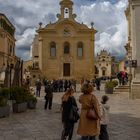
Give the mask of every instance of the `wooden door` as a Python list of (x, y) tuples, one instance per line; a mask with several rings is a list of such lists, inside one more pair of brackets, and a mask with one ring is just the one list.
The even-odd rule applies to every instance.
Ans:
[(63, 66), (63, 76), (70, 76), (70, 63), (64, 63)]

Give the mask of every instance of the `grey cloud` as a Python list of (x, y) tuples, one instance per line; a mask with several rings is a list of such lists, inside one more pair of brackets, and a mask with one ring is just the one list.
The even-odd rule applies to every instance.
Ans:
[[(127, 0), (78, 0), (73, 0), (75, 5), (74, 6), (74, 11), (77, 15), (77, 19), (79, 22), (83, 22), (90, 26), (90, 22), (92, 21), (95, 23), (94, 27), (98, 30), (98, 34), (96, 36), (96, 52), (105, 47), (113, 54), (118, 54), (118, 56), (124, 55), (125, 51), (123, 47), (126, 41), (127, 35), (126, 31), (121, 28), (128, 28), (124, 26), (125, 24), (125, 17), (123, 12), (125, 7), (121, 7), (121, 4), (126, 3), (127, 3)], [(46, 24), (50, 22), (54, 22), (56, 19), (56, 13), (60, 13), (59, 0), (27, 0), (0, 0), (0, 12), (4, 12), (15, 26), (16, 28), (17, 49), (16, 52), (18, 56), (20, 56), (25, 59), (29, 58), (29, 50), (37, 27), (39, 22), (43, 22), (43, 24)], [(108, 3), (108, 5), (102, 4), (105, 2), (104, 1)], [(118, 6), (119, 1), (123, 1)], [(101, 36), (103, 33), (107, 33), (102, 36), (101, 38)], [(119, 23), (123, 22), (123, 24), (122, 25)], [(119, 43), (114, 42), (117, 40)], [(120, 39), (123, 38), (123, 40)], [(121, 37), (118, 36), (120, 35)]]
[(19, 51), (30, 51), (30, 46), (21, 45), (21, 46), (16, 49)]
[(56, 15), (52, 13), (48, 13), (47, 15), (44, 15), (43, 22), (46, 24), (50, 22), (52, 22), (52, 23), (56, 21)]

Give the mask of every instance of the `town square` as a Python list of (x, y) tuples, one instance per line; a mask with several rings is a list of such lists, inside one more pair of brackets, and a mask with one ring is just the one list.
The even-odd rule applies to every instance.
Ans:
[(24, 0), (20, 2), (16, 0), (12, 2), (9, 0), (6, 1), (0, 0), (0, 140), (127, 140), (140, 140), (140, 135), (139, 131), (140, 127), (140, 59), (139, 51), (140, 49), (140, 0), (56, 0), (28, 1)]

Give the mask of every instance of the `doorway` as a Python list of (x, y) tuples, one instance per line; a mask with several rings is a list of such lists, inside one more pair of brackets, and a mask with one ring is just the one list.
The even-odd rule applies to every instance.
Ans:
[(70, 76), (70, 63), (64, 63), (63, 66), (63, 76)]

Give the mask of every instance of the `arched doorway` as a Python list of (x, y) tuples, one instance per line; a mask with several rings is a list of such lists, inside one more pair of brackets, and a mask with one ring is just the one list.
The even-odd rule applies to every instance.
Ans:
[(106, 71), (108, 70), (104, 67), (100, 68), (102, 69), (102, 76), (106, 76)]

